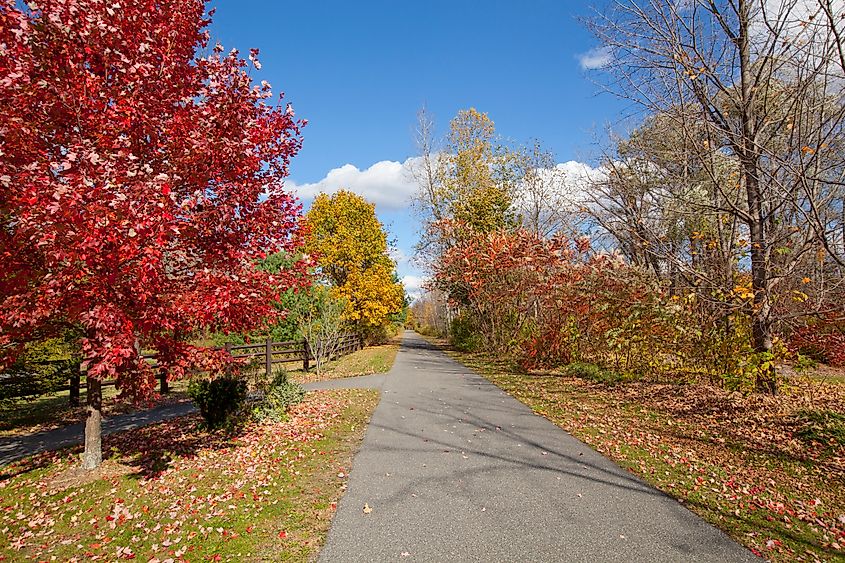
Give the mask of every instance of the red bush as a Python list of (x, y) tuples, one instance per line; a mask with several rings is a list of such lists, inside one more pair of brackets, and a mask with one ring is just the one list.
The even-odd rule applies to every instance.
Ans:
[(845, 366), (845, 329), (840, 322), (830, 319), (822, 319), (799, 328), (792, 335), (790, 346), (792, 350), (820, 362), (836, 367)]

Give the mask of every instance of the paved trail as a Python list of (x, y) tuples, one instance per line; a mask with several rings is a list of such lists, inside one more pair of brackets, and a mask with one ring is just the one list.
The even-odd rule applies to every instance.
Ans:
[[(347, 491), (338, 508), (321, 560), (325, 562), (402, 561), (583, 561), (668, 562), (703, 561), (724, 562), (760, 560), (670, 498), (653, 489), (439, 351), (408, 331), (390, 375), (365, 381), (365, 386), (381, 386), (383, 393), (363, 443), (354, 460)], [(363, 514), (364, 504), (372, 508), (372, 513)], [(354, 380), (345, 380), (344, 386), (355, 386)]]
[[(55, 450), (81, 444), (84, 436), (84, 422), (23, 436), (5, 437), (0, 437), (0, 467), (27, 456), (45, 451)], [(181, 402), (132, 413), (117, 415), (103, 419), (103, 435), (105, 435), (149, 425), (193, 412), (195, 409), (190, 402)]]

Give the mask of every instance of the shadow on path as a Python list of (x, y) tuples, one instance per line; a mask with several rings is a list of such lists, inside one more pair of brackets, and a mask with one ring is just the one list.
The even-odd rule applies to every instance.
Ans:
[[(381, 384), (382, 397), (353, 465), (347, 492), (339, 505), (321, 561), (387, 561), (407, 557), (427, 561), (753, 561), (757, 558), (675, 501), (601, 455), (414, 334), (406, 333), (394, 367)], [(371, 506), (372, 512), (364, 514), (363, 505)]]
[[(6, 437), (0, 438), (0, 466), (4, 466), (27, 456), (47, 451), (56, 450), (81, 444), (84, 437), (84, 423), (78, 423), (64, 427), (23, 436)], [(143, 411), (113, 416), (103, 421), (103, 436), (119, 432), (138, 428), (188, 414), (197, 410), (189, 401), (161, 406)]]

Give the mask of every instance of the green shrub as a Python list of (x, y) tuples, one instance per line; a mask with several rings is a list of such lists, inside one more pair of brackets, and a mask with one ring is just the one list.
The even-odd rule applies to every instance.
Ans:
[(287, 419), (287, 412), (290, 407), (301, 402), (305, 395), (305, 390), (297, 383), (289, 381), (285, 370), (280, 370), (266, 390), (262, 399), (252, 409), (253, 417), (260, 421), (266, 421), (281, 422)]
[(415, 329), (420, 335), (425, 336), (441, 338), (445, 336), (442, 331), (436, 327), (428, 325), (420, 325)]
[(369, 327), (362, 332), (367, 345), (379, 345), (387, 343), (392, 338), (398, 334), (398, 325), (386, 323), (378, 326)]
[(12, 365), (0, 372), (0, 405), (7, 406), (14, 403), (19, 399), (30, 399), (45, 394), (51, 393), (68, 384), (72, 375), (78, 375), (81, 361), (78, 344), (73, 338), (73, 334), (69, 333), (66, 337), (55, 338), (27, 343), (23, 352)]
[(58, 360), (35, 363), (27, 361), (19, 361), (2, 372), (2, 386), (0, 386), (0, 403), (5, 404), (14, 403), (16, 399), (29, 399), (56, 391), (62, 387), (68, 385), (71, 376), (79, 372), (79, 359), (71, 360)]
[(450, 338), (451, 342), (456, 349), (460, 351), (469, 352), (477, 350), (481, 348), (481, 338), (472, 319), (466, 316), (462, 315), (456, 318), (451, 322), (450, 331)]
[(568, 376), (577, 377), (601, 383), (610, 384), (619, 383), (625, 379), (622, 375), (612, 370), (605, 369), (594, 364), (577, 362), (570, 364), (563, 368), (563, 373)]
[(818, 366), (818, 361), (810, 357), (803, 355), (799, 353), (796, 360), (794, 364), (794, 368), (797, 372), (801, 372), (807, 370), (816, 369)]
[(247, 387), (244, 380), (231, 376), (224, 376), (208, 380), (204, 379), (191, 381), (188, 388), (188, 394), (200, 411), (209, 428), (218, 428), (224, 425), (232, 414), (236, 413), (245, 400)]

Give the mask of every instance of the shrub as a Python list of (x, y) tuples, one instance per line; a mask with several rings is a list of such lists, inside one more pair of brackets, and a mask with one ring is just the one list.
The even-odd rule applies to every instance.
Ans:
[(816, 369), (818, 366), (818, 361), (810, 357), (803, 355), (799, 353), (794, 363), (794, 369), (798, 372), (800, 372), (811, 369)]
[(845, 365), (845, 324), (842, 320), (842, 313), (841, 309), (818, 318), (810, 318), (806, 320), (806, 324), (793, 331), (789, 343), (790, 350), (819, 362), (836, 367)]
[(264, 392), (263, 397), (253, 409), (253, 416), (260, 421), (266, 421), (280, 422), (287, 419), (287, 412), (290, 407), (301, 402), (305, 395), (305, 390), (297, 383), (289, 381), (285, 370), (280, 370)]
[(209, 428), (218, 428), (224, 425), (232, 414), (236, 413), (246, 398), (247, 385), (244, 380), (231, 376), (223, 376), (213, 379), (203, 379), (191, 381), (188, 388), (188, 394), (201, 413)]
[(67, 384), (71, 376), (79, 370), (79, 360), (59, 360), (37, 363), (25, 361), (17, 362), (5, 370), (0, 377), (1, 384), (0, 389), (0, 404), (14, 403), (16, 399), (30, 399), (42, 395), (54, 392)]
[(576, 323), (560, 316), (554, 323), (548, 323), (539, 335), (531, 336), (523, 340), (520, 346), (520, 367), (527, 371), (548, 368), (553, 368), (571, 363), (576, 359), (578, 334)]
[(399, 325), (386, 323), (385, 324), (368, 328), (363, 334), (367, 345), (380, 345), (389, 342), (391, 338), (395, 337), (399, 331)]
[(451, 342), (457, 350), (468, 352), (477, 350), (481, 348), (481, 338), (477, 331), (475, 324), (469, 316), (461, 315), (454, 319), (451, 324), (450, 331), (450, 336)]
[(444, 337), (443, 331), (434, 326), (426, 325), (420, 325), (416, 328), (416, 332), (417, 332), (423, 336), (435, 337), (440, 338)]
[(605, 369), (594, 364), (577, 362), (568, 365), (563, 369), (563, 373), (569, 376), (576, 377), (606, 384), (613, 384), (618, 383), (624, 380), (624, 376), (612, 370)]
[(0, 373), (0, 405), (14, 404), (20, 398), (28, 399), (45, 394), (54, 392), (63, 386), (67, 385), (71, 376), (79, 374), (81, 359), (77, 345), (70, 336), (50, 339), (28, 343), (18, 360)]

